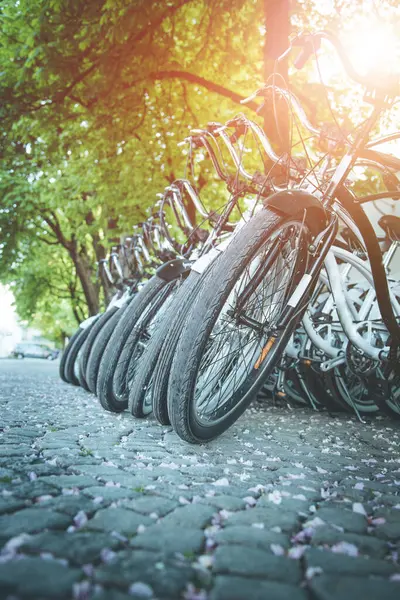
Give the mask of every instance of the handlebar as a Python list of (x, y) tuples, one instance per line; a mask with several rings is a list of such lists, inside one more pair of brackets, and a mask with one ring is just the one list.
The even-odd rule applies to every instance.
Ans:
[(216, 170), (218, 175), (222, 180), (227, 181), (229, 177), (228, 173), (222, 169), (217, 157), (211, 146), (208, 142), (207, 138), (211, 138), (217, 147), (220, 157), (220, 161), (223, 163), (222, 154), (217, 141), (218, 136), (222, 140), (227, 148), (236, 168), (238, 169), (242, 176), (249, 180), (252, 178), (245, 170), (229, 136), (223, 132), (224, 126), (220, 124), (212, 124), (218, 126), (214, 129), (193, 129), (191, 132), (191, 136), (187, 137), (183, 142), (178, 143), (178, 146), (183, 144), (190, 143), (198, 147), (205, 147)]
[[(314, 126), (309, 120), (298, 99), (293, 92), (281, 88), (275, 85), (265, 85), (240, 102), (244, 105), (259, 96), (266, 96), (270, 93), (280, 95), (293, 109), (302, 125), (312, 133), (318, 136), (321, 136), (322, 131)], [(265, 134), (263, 131), (261, 135), (266, 138)], [(273, 159), (269, 152), (266, 153)], [(258, 126), (258, 131), (262, 131)], [(261, 137), (260, 139), (261, 143), (263, 143)]]

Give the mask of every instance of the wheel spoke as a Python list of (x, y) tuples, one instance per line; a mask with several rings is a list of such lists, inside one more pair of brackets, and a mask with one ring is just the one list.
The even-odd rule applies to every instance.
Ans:
[[(195, 390), (195, 405), (198, 416), (203, 420), (208, 422), (219, 418), (229, 412), (235, 405), (234, 399), (252, 375), (255, 364), (268, 338), (268, 330), (274, 326), (296, 281), (299, 249), (301, 243), (298, 235), (302, 228), (300, 222), (296, 227), (292, 224), (278, 232), (279, 238), (269, 239), (266, 243), (244, 267), (240, 276), (230, 292), (211, 333), (199, 367)], [(272, 260), (268, 253), (275, 248), (275, 253)], [(270, 264), (267, 271), (265, 264)], [(280, 252), (276, 252), (277, 244)]]

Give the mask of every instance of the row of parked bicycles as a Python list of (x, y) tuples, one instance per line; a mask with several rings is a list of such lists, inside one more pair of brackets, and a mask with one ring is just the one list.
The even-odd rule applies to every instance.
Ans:
[[(201, 198), (193, 176), (174, 181), (161, 195), (150, 216), (100, 264), (100, 273), (115, 291), (105, 312), (83, 322), (71, 339), (60, 361), (61, 379), (95, 393), (104, 409), (117, 412), (128, 409), (137, 419), (153, 414), (162, 425), (171, 424), (181, 438), (192, 443), (202, 443), (217, 437), (239, 418), (260, 390), (294, 405), (353, 411), (359, 416), (381, 412), (400, 418), (400, 306), (399, 263), (400, 218), (394, 214), (395, 201), (400, 199), (400, 159), (382, 151), (382, 145), (400, 139), (400, 132), (370, 140), (382, 114), (391, 108), (400, 91), (398, 78), (384, 77), (371, 81), (355, 73), (338, 39), (324, 32), (298, 35), (282, 58), (296, 46), (301, 48), (295, 64), (299, 68), (314, 54), (322, 38), (334, 45), (348, 74), (366, 89), (364, 100), (372, 106), (366, 119), (350, 133), (344, 132), (334, 117), (334, 125), (317, 128), (306, 115), (298, 99), (289, 89), (266, 83), (249, 100), (262, 99), (263, 110), (275, 111), (277, 102), (284, 103), (291, 118), (291, 151), (278, 155), (262, 127), (242, 113), (224, 124), (210, 123), (203, 129), (193, 130), (184, 143), (191, 168), (207, 158), (219, 187), (211, 210)], [(376, 186), (374, 193), (360, 193), (366, 180)]]

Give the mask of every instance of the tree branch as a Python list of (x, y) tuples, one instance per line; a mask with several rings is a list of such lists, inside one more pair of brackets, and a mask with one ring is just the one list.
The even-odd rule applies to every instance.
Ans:
[[(239, 105), (241, 100), (245, 99), (245, 97), (221, 85), (197, 75), (185, 71), (177, 70), (167, 70), (150, 73), (148, 78), (154, 81), (159, 80), (176, 78), (182, 80), (188, 81), (190, 83), (201, 86), (211, 91), (227, 98), (228, 98)], [(245, 105), (252, 110), (256, 112), (259, 107), (257, 103), (253, 101), (250, 101)], [(126, 87), (131, 87), (131, 84)]]
[(60, 244), (59, 241), (53, 241), (53, 242), (43, 237), (37, 235), (36, 238), (37, 239), (47, 244), (48, 245), (58, 245)]

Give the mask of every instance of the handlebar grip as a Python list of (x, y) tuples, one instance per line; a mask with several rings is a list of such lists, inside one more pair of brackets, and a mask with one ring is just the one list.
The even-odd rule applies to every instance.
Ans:
[(293, 65), (294, 63), (295, 68), (299, 70), (303, 68), (309, 59), (312, 53), (313, 53), (313, 49), (308, 43), (307, 45), (303, 47), (299, 54), (294, 61)]
[(319, 49), (321, 44), (321, 40), (320, 36), (313, 34), (305, 34), (297, 36), (293, 42), (293, 46), (300, 46), (301, 50), (299, 54), (294, 61), (295, 68), (299, 70), (303, 68), (311, 56)]

